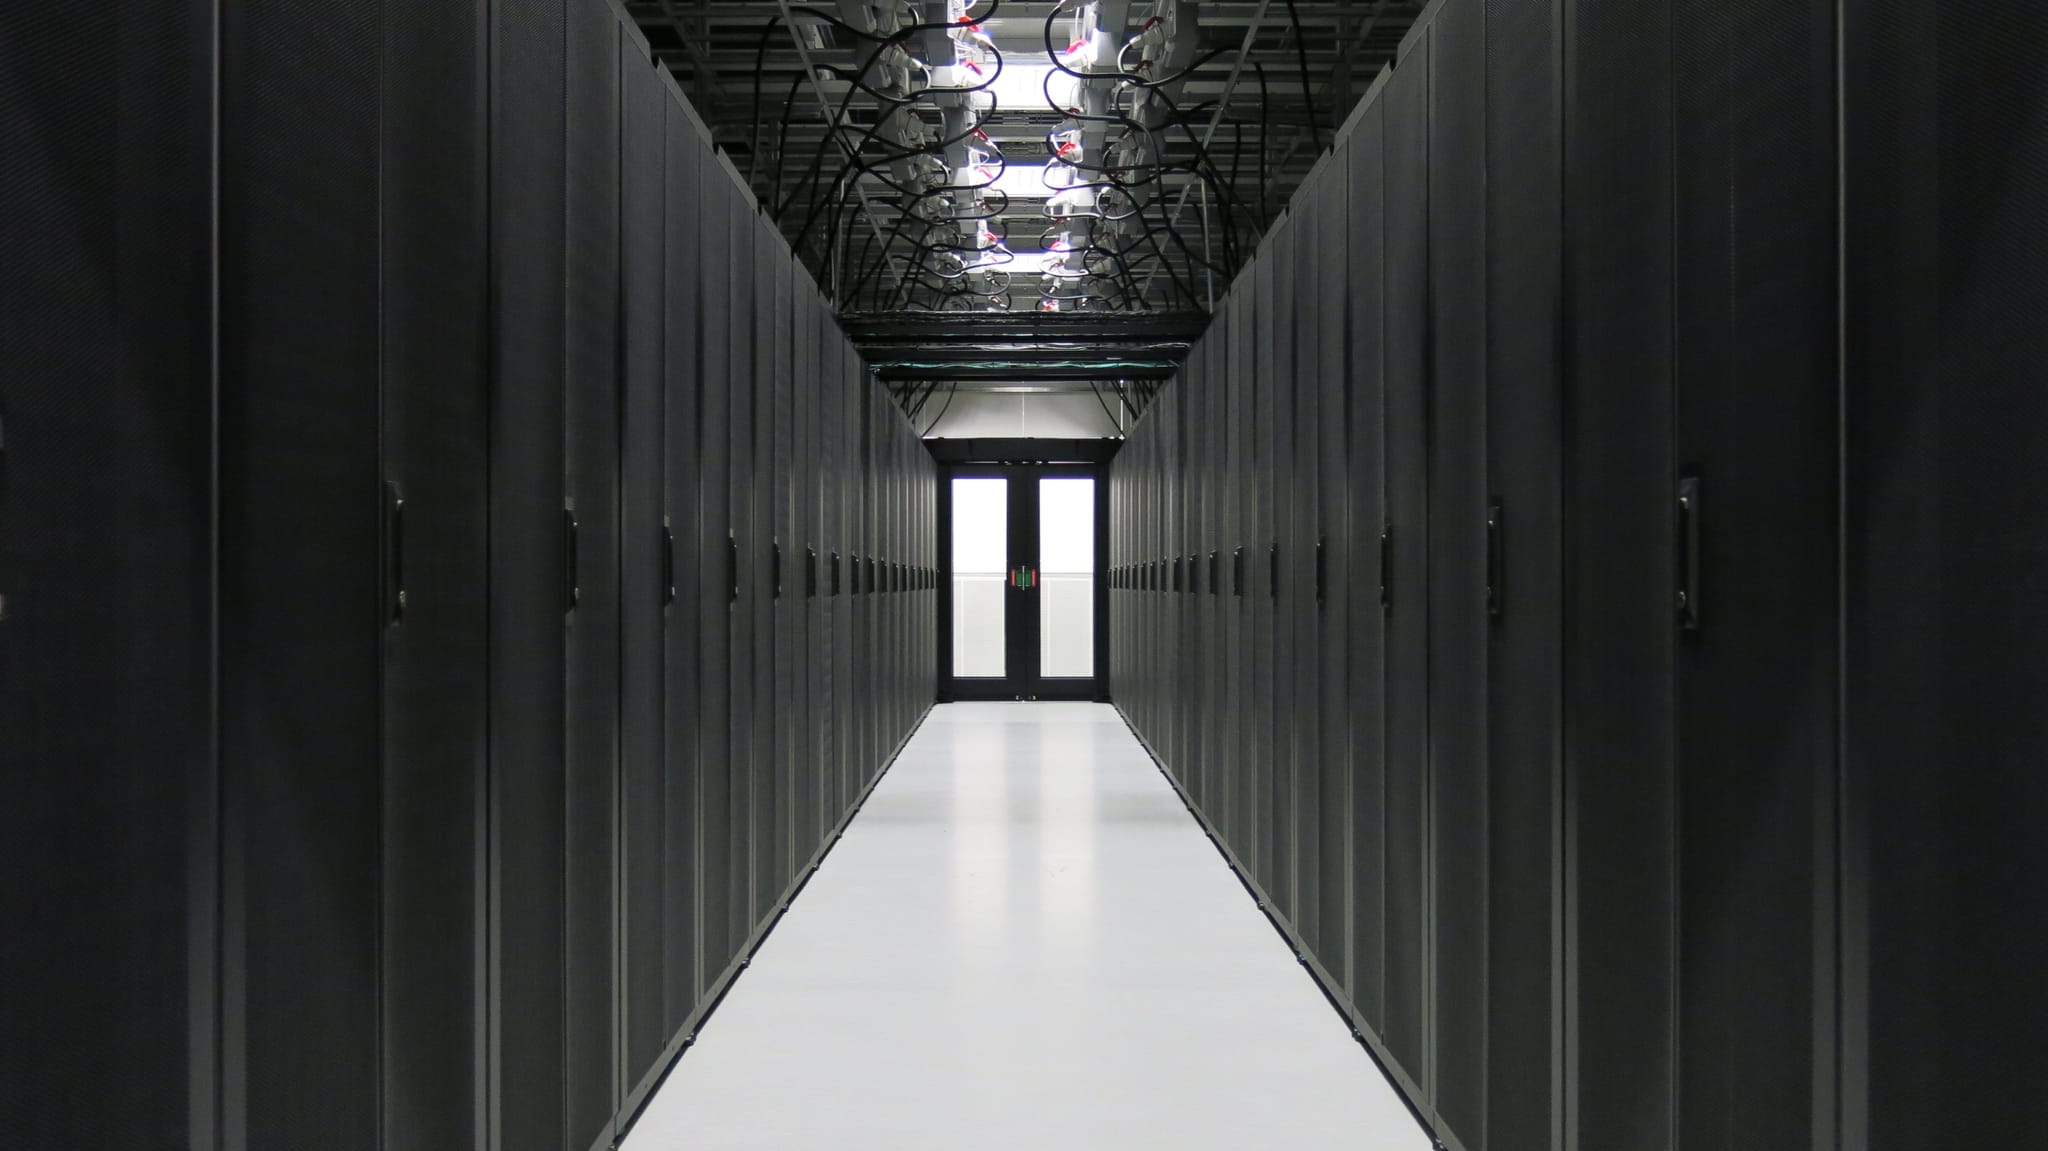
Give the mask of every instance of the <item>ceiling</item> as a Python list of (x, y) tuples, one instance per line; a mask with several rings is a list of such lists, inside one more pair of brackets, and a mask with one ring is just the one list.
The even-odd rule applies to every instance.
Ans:
[[(1072, 245), (1047, 215), (1048, 135), (1070, 120), (1044, 97), (1048, 39), (1064, 49), (1077, 0), (980, 0), (968, 13), (1000, 53), (1004, 99), (974, 123), (999, 153), (997, 189), (981, 197), (988, 228), (1004, 247), (1001, 273), (947, 277), (958, 266), (951, 217), (935, 231), (931, 209), (890, 174), (890, 143), (878, 134), (919, 115), (937, 139), (947, 123), (935, 99), (889, 108), (874, 91), (880, 37), (857, 35), (894, 7), (905, 21), (947, 22), (946, 2), (813, 0), (814, 8), (784, 0), (628, 0), (626, 7), (743, 177), (836, 304), (851, 333), (883, 377), (920, 390), (932, 380), (1007, 381), (1041, 378), (1162, 379), (1206, 323), (1207, 314), (1425, 6), (1420, 2), (1225, 0), (1181, 4), (1182, 87), (1155, 132), (1142, 195), (1117, 242), (1086, 240), (1089, 275), (1079, 288), (1029, 272), (1047, 249)], [(1167, 0), (1092, 0), (1114, 46), (1130, 42)], [(897, 39), (922, 61), (923, 39)]]

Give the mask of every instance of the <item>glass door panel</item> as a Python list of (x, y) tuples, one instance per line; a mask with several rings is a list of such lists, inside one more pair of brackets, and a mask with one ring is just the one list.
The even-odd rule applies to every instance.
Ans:
[(952, 480), (952, 509), (953, 675), (958, 678), (1007, 678), (1006, 577), (1009, 567), (1009, 481), (1004, 478), (958, 478)]
[(1039, 481), (1039, 637), (1040, 675), (1045, 678), (1092, 678), (1095, 673), (1095, 479), (1086, 477), (1066, 478), (1043, 477)]

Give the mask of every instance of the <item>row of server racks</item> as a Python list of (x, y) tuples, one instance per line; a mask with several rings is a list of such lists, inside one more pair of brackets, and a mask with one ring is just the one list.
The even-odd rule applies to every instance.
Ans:
[(2048, 1116), (2030, 1089), (2048, 1070), (2048, 933), (2037, 902), (2048, 876), (2047, 694), (2048, 430), (2048, 260), (2048, 87), (2026, 54), (2048, 43), (2048, 17), (2027, 4), (1446, 0), (1431, 6), (1229, 293), (1176, 381), (1149, 410), (1112, 466), (1112, 640), (1117, 704), (1414, 1109), (1445, 1146), (1473, 1149), (1897, 1149), (2048, 1143)]
[(629, 19), (603, 0), (183, 0), (96, 6), (29, 0), (0, 10), (0, 539), (0, 836), (5, 849), (0, 1141), (20, 1147), (574, 1151), (611, 1146), (932, 701), (934, 465)]

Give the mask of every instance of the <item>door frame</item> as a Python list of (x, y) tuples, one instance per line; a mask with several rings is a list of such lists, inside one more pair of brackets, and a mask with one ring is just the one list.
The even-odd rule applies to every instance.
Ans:
[[(938, 467), (937, 536), (941, 575), (936, 603), (937, 625), (936, 664), (939, 702), (1027, 700), (1108, 701), (1108, 608), (1107, 561), (1109, 530), (1109, 497), (1106, 465), (1102, 462), (991, 461), (949, 460)], [(1034, 586), (1027, 611), (1018, 611), (1020, 594), (1011, 589), (1005, 612), (1006, 643), (1014, 652), (1021, 643), (1030, 655), (1028, 673), (1014, 667), (1005, 679), (959, 679), (953, 675), (952, 518), (952, 481), (957, 478), (1004, 478), (1010, 482), (1012, 512), (1021, 504), (1037, 510), (1037, 479), (1048, 477), (1091, 478), (1095, 483), (1094, 613), (1094, 674), (1088, 678), (1045, 678), (1037, 674), (1038, 617)], [(1011, 566), (1017, 566), (1020, 540), (1036, 570), (1038, 517), (1010, 515)], [(1020, 484), (1028, 486), (1028, 495), (1020, 495)]]

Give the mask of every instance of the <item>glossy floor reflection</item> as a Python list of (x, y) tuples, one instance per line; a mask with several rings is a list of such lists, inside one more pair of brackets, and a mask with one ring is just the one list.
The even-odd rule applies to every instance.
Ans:
[(1111, 708), (1084, 704), (956, 704), (936, 708), (637, 1123), (624, 1151), (749, 1148), (991, 1151), (995, 1149), (1274, 1148), (1427, 1149), (1429, 1141)]

